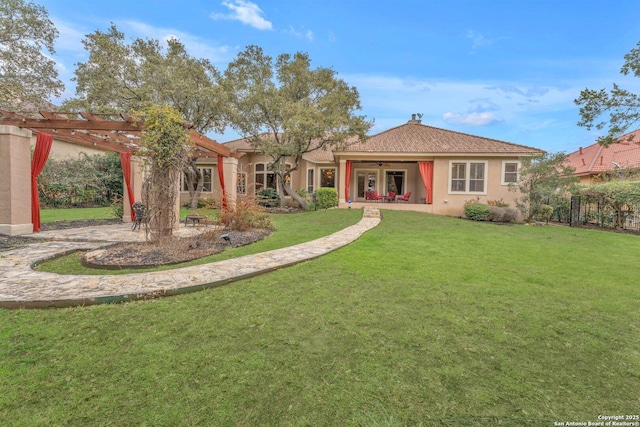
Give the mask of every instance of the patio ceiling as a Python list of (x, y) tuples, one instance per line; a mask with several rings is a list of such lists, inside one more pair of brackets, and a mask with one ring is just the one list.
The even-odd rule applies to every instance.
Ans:
[[(41, 118), (35, 118), (0, 109), (0, 125), (10, 125), (50, 134), (56, 139), (78, 145), (110, 151), (137, 153), (141, 146), (140, 141), (144, 133), (143, 123), (125, 114), (109, 114), (99, 115), (86, 112), (70, 113), (39, 111)], [(188, 132), (189, 138), (194, 148), (193, 157), (215, 157), (220, 156), (240, 158), (244, 153), (237, 153), (189, 127)]]

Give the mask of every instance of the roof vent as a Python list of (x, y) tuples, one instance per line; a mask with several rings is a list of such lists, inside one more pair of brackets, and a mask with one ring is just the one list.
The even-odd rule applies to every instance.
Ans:
[(424, 115), (420, 113), (416, 113), (411, 115), (411, 121), (410, 119), (409, 123), (416, 123), (420, 124), (421, 123), (421, 119), (423, 116)]

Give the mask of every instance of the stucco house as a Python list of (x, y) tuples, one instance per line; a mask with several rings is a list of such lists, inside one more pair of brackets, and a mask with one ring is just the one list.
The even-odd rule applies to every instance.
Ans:
[[(366, 199), (367, 191), (374, 191), (384, 196), (393, 190), (398, 196), (411, 192), (407, 203), (382, 199), (386, 209), (413, 210), (452, 216), (462, 216), (465, 201), (478, 199), (482, 202), (500, 199), (514, 207), (517, 194), (509, 190), (509, 184), (518, 179), (521, 157), (539, 155), (545, 153), (539, 149), (502, 141), (436, 128), (422, 124), (414, 115), (407, 123), (371, 136), (363, 143), (350, 144), (343, 150), (316, 150), (304, 156), (300, 169), (293, 173), (291, 184), (295, 190), (306, 189), (311, 192), (320, 187), (335, 187), (339, 192), (339, 207), (361, 207), (372, 202)], [(270, 158), (257, 152), (246, 139), (239, 139), (223, 144), (237, 152), (246, 153), (238, 160), (237, 197), (251, 196), (261, 187), (276, 187), (274, 175), (266, 169)]]
[(575, 169), (574, 176), (580, 177), (580, 184), (585, 185), (590, 185), (601, 180), (602, 175), (609, 174), (614, 174), (621, 169), (640, 168), (640, 129), (617, 138), (618, 142), (605, 147), (597, 143), (592, 144), (587, 147), (580, 147), (578, 150), (567, 155), (566, 163)]

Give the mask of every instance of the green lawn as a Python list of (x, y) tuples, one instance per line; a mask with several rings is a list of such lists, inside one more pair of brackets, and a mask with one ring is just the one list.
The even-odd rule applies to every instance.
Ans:
[(0, 311), (0, 419), (17, 426), (62, 425), (196, 425), (297, 425), (554, 426), (554, 422), (598, 421), (598, 415), (638, 414), (640, 374), (640, 296), (639, 237), (563, 227), (500, 226), (409, 212), (384, 211), (384, 222), (351, 245), (312, 261), (208, 291), (144, 302), (51, 310)]

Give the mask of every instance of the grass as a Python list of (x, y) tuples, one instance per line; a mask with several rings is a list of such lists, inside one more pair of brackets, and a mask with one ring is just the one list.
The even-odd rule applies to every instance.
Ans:
[(226, 249), (224, 252), (196, 260), (167, 266), (163, 266), (145, 269), (132, 269), (110, 270), (92, 268), (86, 267), (80, 263), (82, 253), (78, 252), (43, 263), (37, 266), (37, 270), (61, 274), (89, 275), (122, 274), (139, 273), (149, 271), (159, 271), (213, 262), (256, 253), (282, 248), (311, 240), (331, 234), (356, 223), (361, 219), (362, 212), (358, 210), (326, 210), (314, 212), (307, 212), (294, 214), (270, 214), (275, 231), (272, 235), (256, 243), (246, 246)]
[[(41, 209), (41, 222), (44, 223), (58, 221), (85, 220), (106, 219), (115, 218), (110, 207), (98, 207), (96, 208), (79, 208), (57, 209)], [(195, 212), (206, 215), (213, 217), (217, 214), (218, 210), (214, 209), (199, 209), (195, 211), (182, 207), (180, 210), (180, 218), (184, 219), (187, 214)]]
[(0, 311), (0, 418), (16, 426), (63, 425), (303, 425), (548, 426), (567, 421), (598, 421), (598, 415), (637, 413), (640, 376), (640, 319), (637, 257), (640, 240), (635, 236), (561, 227), (498, 226), (410, 212), (387, 211), (382, 224), (347, 247), (310, 262), (207, 291), (145, 302), (52, 310)]

